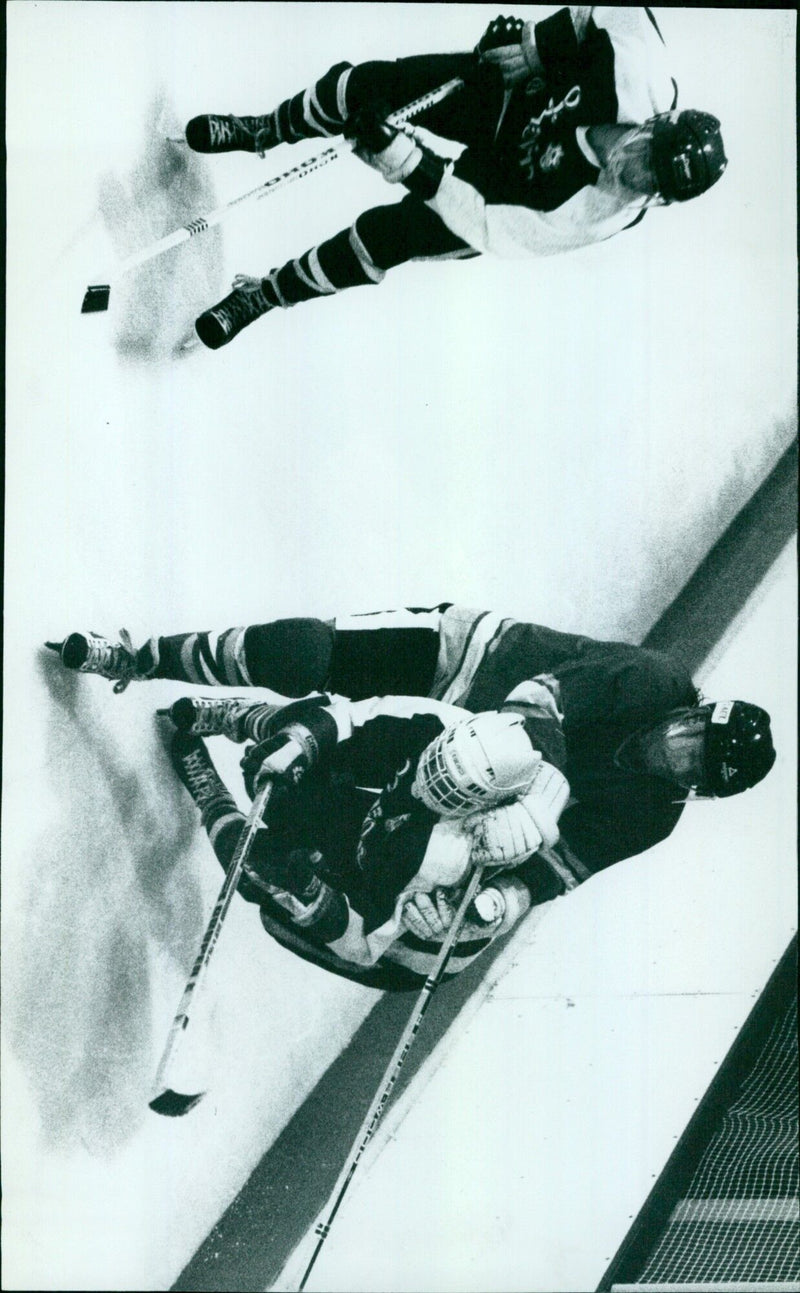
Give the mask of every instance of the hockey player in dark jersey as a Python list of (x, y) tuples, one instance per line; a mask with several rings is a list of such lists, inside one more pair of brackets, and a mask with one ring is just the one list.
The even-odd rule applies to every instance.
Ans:
[(517, 707), (476, 715), (436, 700), (385, 697), (356, 702), (321, 695), (282, 706), (224, 698), (182, 698), (167, 711), (176, 728), (170, 748), (175, 769), (195, 801), (219, 861), (227, 871), (245, 820), (211, 762), (203, 735), (225, 735), (236, 741), (255, 740), (242, 761), (246, 785), (252, 795), (266, 776), (274, 782), (266, 829), (257, 834), (238, 887), (244, 899), (258, 904), (266, 931), (305, 959), (370, 986), (397, 990), (419, 987), (430, 972), (473, 862), (488, 865), (448, 966), (450, 975), (461, 971), (532, 906), (561, 892), (560, 878), (536, 852), (558, 841), (558, 818), (570, 792), (565, 777), (537, 752), (535, 703), (523, 715)]
[[(504, 257), (546, 256), (603, 240), (638, 222), (649, 206), (693, 199), (717, 181), (727, 165), (717, 118), (695, 110), (677, 112), (677, 85), (670, 75), (661, 34), (649, 8), (569, 6), (536, 23), (501, 17), (491, 23), (473, 53), (416, 56), (391, 62), (337, 63), (315, 84), (261, 117), (202, 115), (189, 121), (185, 135), (191, 148), (208, 154), (240, 149), (261, 155), (282, 143), (343, 133), (354, 140), (356, 154), (388, 181), (409, 191), (402, 201), (365, 211), (349, 228), (262, 277), (236, 276), (231, 294), (196, 320), (197, 333), (207, 347), (218, 349), (264, 313), (355, 286), (379, 283), (389, 269), (411, 260), (469, 258), (488, 251)], [(384, 122), (387, 115), (455, 77), (464, 81), (462, 90), (419, 115), (415, 123), (466, 148), (455, 162), (443, 159), (407, 127), (397, 130)]]
[(757, 785), (775, 761), (768, 714), (761, 708), (739, 700), (714, 704), (703, 699), (681, 663), (660, 653), (625, 643), (600, 641), (445, 603), (437, 607), (343, 617), (330, 622), (309, 618), (280, 620), (216, 633), (197, 632), (152, 638), (136, 652), (128, 637), (116, 644), (95, 635), (77, 633), (53, 645), (65, 666), (116, 680), (117, 691), (135, 679), (170, 678), (199, 685), (263, 686), (290, 698), (325, 690), (355, 699), (384, 695), (426, 696), (476, 712), (498, 708), (512, 699), (537, 705), (537, 750), (568, 777), (572, 800), (561, 816), (559, 852), (578, 879), (651, 847), (671, 834), (689, 797), (725, 797)]

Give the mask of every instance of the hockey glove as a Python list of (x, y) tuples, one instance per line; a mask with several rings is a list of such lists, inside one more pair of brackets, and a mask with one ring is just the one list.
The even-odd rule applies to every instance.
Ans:
[(488, 27), (475, 48), (475, 53), (482, 62), (493, 64), (500, 70), (505, 87), (511, 88), (542, 72), (542, 67), (535, 44), (531, 36), (531, 26), (516, 18), (499, 16)]
[(403, 183), (412, 193), (426, 201), (436, 196), (447, 163), (421, 144), (412, 136), (396, 129), (386, 122), (384, 108), (370, 107), (361, 110), (349, 118), (344, 127), (344, 135), (355, 142), (355, 155), (379, 172), (388, 183)]
[(473, 832), (472, 858), (479, 863), (514, 868), (538, 850), (542, 843), (542, 835), (538, 830), (535, 822), (521, 800), (482, 812), (465, 819), (464, 825)]
[(527, 791), (512, 803), (472, 815), (464, 820), (464, 826), (472, 831), (474, 840), (472, 856), (475, 861), (510, 867), (518, 865), (542, 846), (552, 847), (559, 838), (558, 819), (569, 798), (569, 785), (562, 772), (543, 760), (538, 766), (533, 782)]
[(441, 940), (452, 923), (455, 913), (455, 908), (450, 902), (442, 888), (436, 888), (432, 894), (417, 893), (407, 900), (403, 910), (402, 923), (406, 930), (425, 940)]
[[(455, 906), (444, 889), (436, 888), (431, 894), (417, 893), (407, 901), (403, 909), (402, 922), (404, 929), (427, 942), (441, 942), (454, 920)], [(459, 941), (493, 932), (500, 927), (506, 912), (505, 898), (498, 887), (491, 887), (480, 891), (469, 908)]]
[(251, 798), (257, 794), (266, 779), (273, 778), (287, 785), (295, 785), (311, 765), (303, 744), (291, 734), (291, 729), (285, 729), (267, 740), (248, 747), (241, 762), (246, 789)]
[(349, 907), (345, 896), (328, 885), (320, 873), (324, 868), (324, 860), (320, 851), (300, 848), (285, 853), (277, 852), (259, 868), (260, 875), (275, 901), (290, 913), (294, 923), (321, 942), (329, 942), (341, 937), (346, 930), (349, 918)]
[(274, 778), (286, 786), (295, 785), (304, 773), (336, 746), (338, 738), (336, 721), (327, 709), (313, 701), (299, 701), (285, 708), (285, 726), (263, 741), (248, 748), (241, 762), (247, 791), (252, 796), (259, 790), (265, 779)]

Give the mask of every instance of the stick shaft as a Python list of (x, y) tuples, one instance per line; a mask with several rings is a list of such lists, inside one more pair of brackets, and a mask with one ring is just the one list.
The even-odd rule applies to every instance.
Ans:
[(436, 961), (385, 1071), (381, 1085), (359, 1129), (349, 1156), (332, 1193), (325, 1219), (316, 1226), (317, 1243), (305, 1270), (299, 1289), (302, 1293), (363, 1154), (380, 1120), (398, 1076), (421, 1025), (431, 999), (442, 978), (468, 909), (477, 891), (482, 877), (483, 866), (476, 866), (437, 957)]
[[(331, 147), (265, 182), (253, 189), (204, 215), (200, 216), (153, 244), (134, 253), (121, 262), (118, 268), (119, 274), (128, 271), (187, 241), (222, 221), (233, 209), (247, 202), (260, 200), (334, 162), (352, 147), (347, 143), (341, 143)], [(455, 78), (413, 101), (387, 118), (389, 124), (398, 125), (448, 97), (463, 87), (464, 82), (459, 78)]]
[(188, 1027), (190, 1006), (215, 948), (226, 915), (229, 908), (272, 791), (273, 782), (267, 781), (254, 800), (238, 840), (236, 848), (205, 933), (170, 1029), (158, 1068), (155, 1081), (156, 1090), (164, 1086), (164, 1077), (180, 1040)]

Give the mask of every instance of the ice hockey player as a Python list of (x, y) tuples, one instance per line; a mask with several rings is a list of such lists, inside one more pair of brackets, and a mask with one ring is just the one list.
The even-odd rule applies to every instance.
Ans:
[(280, 943), (308, 960), (366, 985), (393, 990), (419, 988), (429, 973), (475, 862), (489, 864), (455, 943), (446, 973), (459, 973), (532, 906), (562, 892), (559, 876), (534, 854), (558, 841), (558, 818), (570, 793), (565, 777), (535, 750), (536, 718), (512, 710), (475, 715), (435, 700), (383, 697), (357, 702), (323, 696), (278, 706), (235, 698), (181, 698), (167, 712), (175, 726), (170, 749), (176, 771), (197, 805), (218, 860), (227, 871), (245, 820), (210, 759), (203, 735), (225, 735), (236, 742), (254, 740), (242, 761), (247, 789), (253, 795), (265, 777), (274, 781), (265, 830), (258, 832), (238, 886), (243, 898), (259, 905), (264, 926)]
[[(369, 209), (345, 230), (262, 277), (236, 276), (231, 294), (196, 319), (197, 334), (206, 346), (219, 349), (262, 314), (356, 286), (380, 283), (387, 271), (408, 261), (470, 258), (488, 252), (511, 258), (555, 254), (604, 240), (638, 222), (649, 207), (688, 200), (703, 193), (720, 178), (727, 164), (718, 119), (703, 111), (677, 111), (677, 86), (669, 71), (663, 40), (651, 11), (643, 7), (566, 7), (538, 22), (501, 17), (491, 22), (472, 53), (427, 55), (360, 64), (337, 63), (316, 83), (263, 116), (200, 115), (188, 123), (185, 136), (191, 149), (209, 154), (241, 149), (261, 155), (280, 144), (343, 133), (354, 141), (356, 154), (389, 182), (409, 190), (402, 201)], [(453, 78), (461, 78), (465, 88), (418, 115), (414, 124), (466, 148), (455, 162), (442, 157), (407, 127), (397, 130), (385, 122), (386, 116)]]
[(342, 617), (330, 622), (309, 618), (286, 619), (213, 633), (204, 631), (150, 638), (137, 652), (127, 636), (116, 644), (94, 634), (75, 633), (53, 646), (65, 666), (116, 680), (116, 691), (135, 679), (169, 678), (197, 685), (262, 686), (289, 698), (324, 690), (356, 700), (384, 694), (429, 697), (476, 712), (500, 708), (517, 691), (538, 704), (537, 750), (568, 777), (572, 800), (561, 816), (559, 849), (579, 879), (648, 849), (670, 835), (690, 797), (726, 797), (757, 785), (775, 761), (769, 718), (764, 709), (740, 700), (715, 703), (703, 699), (681, 663), (657, 652), (625, 643), (601, 641), (442, 602), (438, 607)]

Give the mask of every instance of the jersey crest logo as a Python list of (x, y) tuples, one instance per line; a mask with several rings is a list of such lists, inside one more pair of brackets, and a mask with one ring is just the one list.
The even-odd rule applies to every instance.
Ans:
[[(519, 148), (521, 168), (529, 180), (533, 178), (535, 170), (535, 156), (539, 149), (542, 132), (545, 124), (554, 124), (564, 112), (576, 109), (581, 104), (581, 89), (579, 85), (574, 85), (560, 102), (556, 103), (552, 95), (547, 105), (538, 116), (532, 116), (523, 131)], [(541, 168), (546, 171), (554, 169), (560, 162), (564, 154), (563, 146), (551, 144), (540, 159)], [(549, 155), (551, 159), (548, 165), (544, 165), (544, 158)], [(557, 158), (554, 154), (560, 149)]]
[(557, 168), (564, 156), (564, 148), (559, 144), (550, 144), (541, 157), (540, 164), (542, 171), (548, 172)]
[(728, 764), (724, 763), (722, 765), (722, 774), (725, 781), (727, 782), (737, 775), (739, 769)]

